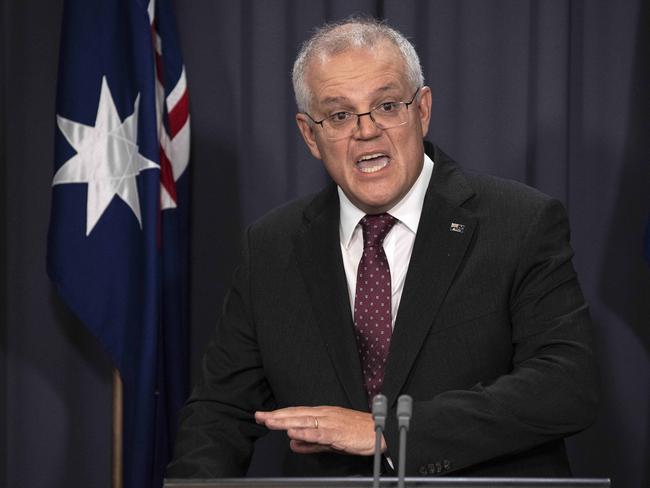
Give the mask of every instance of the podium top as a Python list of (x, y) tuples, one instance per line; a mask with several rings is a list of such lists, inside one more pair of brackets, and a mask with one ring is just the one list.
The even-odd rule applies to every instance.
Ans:
[[(205, 479), (171, 479), (165, 480), (164, 488), (367, 488), (372, 486), (373, 479), (362, 477), (348, 477), (346, 478), (226, 478), (209, 480)], [(406, 478), (405, 483), (407, 488), (610, 488), (611, 484), (609, 479), (562, 478), (445, 478)], [(381, 488), (397, 488), (397, 478), (381, 478), (380, 484)]]

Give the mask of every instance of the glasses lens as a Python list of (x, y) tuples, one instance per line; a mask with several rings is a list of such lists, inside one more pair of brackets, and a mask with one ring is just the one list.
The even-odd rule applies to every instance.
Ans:
[(388, 102), (390, 103), (385, 103), (375, 108), (371, 113), (374, 120), (378, 127), (385, 129), (396, 127), (404, 124), (408, 121), (407, 112), (407, 105), (403, 102)]
[[(388, 129), (404, 125), (408, 122), (408, 105), (404, 102), (388, 102), (378, 106), (371, 111), (369, 115), (379, 129)], [(327, 138), (331, 140), (336, 140), (346, 138), (352, 135), (359, 123), (359, 115), (347, 112), (341, 112), (330, 117), (324, 120), (322, 125)]]
[(346, 117), (336, 115), (323, 120), (323, 127), (326, 137), (331, 140), (335, 140), (348, 137), (353, 133), (356, 126), (358, 117), (354, 114), (350, 113), (345, 113)]

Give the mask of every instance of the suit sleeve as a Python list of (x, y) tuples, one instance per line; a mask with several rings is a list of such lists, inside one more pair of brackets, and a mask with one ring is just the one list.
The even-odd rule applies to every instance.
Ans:
[(257, 343), (250, 303), (250, 277), (249, 239), (247, 234), (243, 247), (243, 263), (235, 272), (233, 284), (225, 300), (222, 314), (203, 359), (201, 380), (193, 391), (180, 415), (180, 426), (177, 434), (174, 457), (167, 470), (167, 478), (202, 478), (237, 477), (245, 475), (252, 455), (255, 440), (266, 433), (266, 429), (256, 424), (253, 415), (256, 410), (273, 409), (273, 401), (270, 389), (264, 376), (261, 357)]
[[(598, 381), (594, 356), (591, 323), (586, 305), (571, 263), (573, 253), (569, 243), (569, 227), (564, 209), (559, 202), (547, 200), (532, 220), (523, 240), (517, 259), (509, 293), (509, 310), (513, 356), (511, 372), (490, 380), (477, 383), (468, 389), (447, 391), (425, 401), (414, 402), (409, 438), (406, 472), (410, 475), (425, 475), (446, 473), (461, 470), (506, 456), (512, 456), (584, 429), (594, 420), (598, 401)], [(390, 452), (397, 452), (398, 438), (396, 418), (389, 418), (385, 435)]]

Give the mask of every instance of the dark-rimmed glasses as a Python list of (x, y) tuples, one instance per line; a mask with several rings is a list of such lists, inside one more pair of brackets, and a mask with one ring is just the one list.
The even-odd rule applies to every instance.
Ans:
[(408, 108), (414, 101), (420, 89), (418, 88), (409, 102), (395, 102), (391, 101), (382, 103), (365, 113), (356, 113), (344, 111), (337, 112), (319, 121), (314, 120), (307, 112), (303, 112), (313, 122), (321, 126), (327, 139), (332, 140), (342, 139), (351, 136), (359, 125), (361, 117), (368, 115), (378, 128), (383, 129), (388, 129), (404, 125), (408, 122)]

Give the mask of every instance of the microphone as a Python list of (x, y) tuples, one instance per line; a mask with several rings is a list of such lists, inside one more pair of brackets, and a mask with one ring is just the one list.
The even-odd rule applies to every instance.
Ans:
[(379, 488), (381, 450), (381, 444), (382, 434), (385, 427), (387, 412), (387, 397), (381, 394), (377, 394), (372, 401), (372, 414), (374, 422), (375, 434), (374, 462), (373, 473), (373, 488)]
[(399, 435), (399, 450), (398, 473), (398, 488), (404, 488), (405, 474), (406, 442), (408, 429), (410, 425), (410, 421), (412, 414), (412, 397), (408, 395), (401, 395), (398, 399), (397, 412)]

